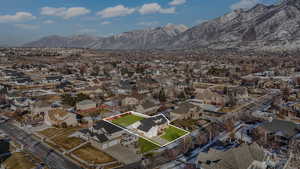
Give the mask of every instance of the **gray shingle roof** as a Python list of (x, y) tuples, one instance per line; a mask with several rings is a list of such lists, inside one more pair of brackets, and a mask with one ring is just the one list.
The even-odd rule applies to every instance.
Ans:
[(254, 161), (263, 161), (264, 155), (264, 151), (255, 143), (251, 145), (243, 144), (236, 148), (233, 148), (227, 151), (211, 150), (207, 153), (203, 153), (199, 154), (198, 158), (201, 165), (204, 169), (247, 169), (253, 162)]
[(186, 102), (187, 103), (183, 103), (178, 106), (178, 108), (171, 112), (178, 114), (184, 114), (188, 112), (189, 112), (190, 109), (196, 107), (196, 106), (190, 103)]
[(275, 133), (281, 131), (286, 137), (290, 137), (294, 136), (299, 133), (300, 129), (300, 125), (298, 125), (292, 122), (281, 120), (274, 119), (276, 120), (272, 120), (272, 122), (269, 122), (265, 123), (261, 126), (270, 132)]
[(157, 115), (159, 116), (156, 116), (144, 119), (140, 121), (141, 125), (137, 128), (142, 131), (147, 132), (153, 127), (158, 126), (156, 125), (161, 125), (167, 123), (167, 118), (166, 120), (165, 116), (161, 115)]
[(107, 122), (102, 120), (98, 121), (93, 127), (95, 128), (93, 129), (100, 130), (104, 129), (108, 134), (112, 134), (120, 131), (123, 130), (122, 128), (118, 127)]

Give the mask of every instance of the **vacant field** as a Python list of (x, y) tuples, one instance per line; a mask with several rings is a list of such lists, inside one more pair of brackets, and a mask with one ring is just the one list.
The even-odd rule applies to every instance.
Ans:
[(69, 150), (76, 147), (81, 144), (84, 143), (84, 140), (80, 139), (81, 138), (71, 137), (57, 137), (52, 140), (53, 141), (59, 146), (67, 150)]
[(162, 138), (169, 141), (172, 141), (188, 133), (187, 131), (180, 129), (179, 129), (175, 127), (171, 126), (167, 128), (164, 133), (161, 137)]
[(134, 123), (143, 119), (145, 118), (138, 116), (130, 114), (129, 114), (128, 115), (124, 115), (124, 116), (114, 120), (112, 120), (112, 123), (122, 126), (126, 127)]
[(61, 130), (59, 134), (50, 140), (57, 144), (57, 146), (61, 147), (67, 150), (69, 150), (83, 143), (85, 141), (79, 138), (73, 137), (68, 137), (72, 134), (78, 130), (78, 128), (68, 128), (66, 129)]
[(7, 169), (30, 169), (35, 167), (35, 165), (31, 162), (30, 161), (25, 155), (26, 154), (19, 152), (15, 152), (17, 153), (13, 153), (6, 161), (5, 159), (4, 165), (5, 165)]
[(51, 137), (57, 134), (64, 129), (56, 128), (48, 128), (44, 130), (38, 132), (39, 134), (48, 138), (49, 137)]
[(79, 130), (81, 129), (78, 127), (70, 127), (68, 128), (63, 128), (59, 131), (60, 132), (55, 135), (58, 137), (66, 137), (70, 135)]
[(73, 154), (79, 158), (89, 163), (94, 164), (99, 164), (111, 162), (116, 161), (112, 157), (105, 153), (95, 148), (88, 144), (84, 146), (79, 149), (75, 150), (72, 154)]
[(161, 148), (155, 144), (152, 143), (142, 138), (139, 138), (138, 143), (138, 144), (140, 148), (141, 153), (145, 153), (156, 149)]

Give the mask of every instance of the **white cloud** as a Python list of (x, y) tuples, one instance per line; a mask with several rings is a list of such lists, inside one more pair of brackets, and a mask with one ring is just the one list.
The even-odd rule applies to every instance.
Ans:
[(15, 27), (22, 29), (29, 30), (36, 30), (40, 28), (38, 25), (24, 24), (15, 24)]
[(151, 27), (156, 26), (160, 23), (157, 21), (151, 21), (149, 22), (141, 22), (137, 23), (137, 25), (142, 26)]
[(163, 8), (157, 3), (150, 3), (148, 4), (144, 4), (139, 10), (140, 13), (144, 15), (145, 14), (159, 13), (166, 14), (171, 14), (176, 12), (176, 8), (175, 7), (167, 8)]
[(52, 20), (46, 20), (42, 23), (47, 24), (51, 24), (56, 23)]
[(97, 15), (102, 17), (103, 18), (109, 18), (121, 16), (124, 16), (132, 14), (137, 9), (133, 8), (128, 8), (122, 5), (118, 5), (114, 7), (109, 7), (103, 10), (98, 12)]
[(64, 7), (60, 8), (44, 7), (42, 8), (41, 9), (41, 15), (52, 16), (56, 16), (61, 17), (65, 19), (69, 19), (73, 17), (84, 15), (85, 15), (91, 12), (89, 9), (83, 7), (79, 7), (65, 8)]
[(104, 21), (100, 23), (103, 25), (107, 25), (112, 23), (109, 21)]
[(95, 33), (98, 31), (95, 29), (86, 28), (79, 30), (78, 33), (85, 34), (91, 33)]
[(240, 1), (231, 5), (230, 7), (232, 10), (239, 9), (247, 9), (251, 8), (257, 4), (262, 2), (260, 1), (262, 0), (240, 0)]
[(168, 4), (174, 6), (181, 5), (186, 3), (186, 0), (173, 0)]
[(30, 13), (28, 12), (18, 12), (14, 15), (0, 15), (0, 23), (16, 22), (21, 22), (31, 20), (33, 20), (37, 18)]

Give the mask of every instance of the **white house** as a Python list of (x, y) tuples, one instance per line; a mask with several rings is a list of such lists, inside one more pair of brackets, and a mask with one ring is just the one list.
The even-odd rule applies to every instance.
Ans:
[(146, 137), (151, 138), (157, 136), (161, 133), (162, 133), (165, 128), (167, 127), (168, 123), (168, 121), (165, 116), (161, 115), (156, 115), (158, 116), (155, 116), (138, 121), (135, 123), (129, 126), (128, 128), (132, 130), (135, 130), (142, 135)]

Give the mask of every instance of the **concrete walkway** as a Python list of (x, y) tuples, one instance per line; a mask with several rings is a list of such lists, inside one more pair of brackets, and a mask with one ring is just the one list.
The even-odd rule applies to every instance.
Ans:
[(157, 136), (150, 139), (153, 140), (155, 142), (160, 144), (161, 145), (165, 145), (169, 143), (170, 142), (164, 139), (159, 136)]

